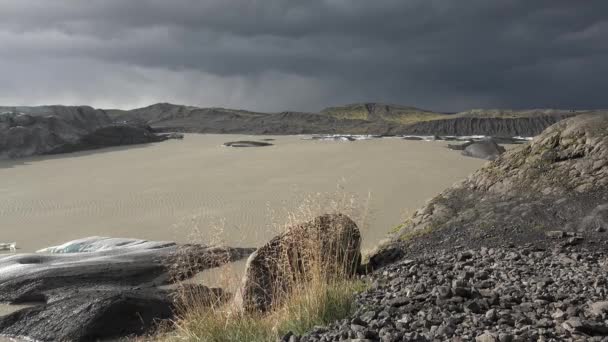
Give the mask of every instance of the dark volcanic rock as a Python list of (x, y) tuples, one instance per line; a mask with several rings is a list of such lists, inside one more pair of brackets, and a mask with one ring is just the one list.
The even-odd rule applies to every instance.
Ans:
[(0, 332), (5, 335), (14, 336), (25, 336), (40, 341), (91, 341), (135, 335), (146, 333), (153, 325), (161, 320), (173, 318), (174, 304), (169, 292), (154, 289), (140, 290), (103, 289), (91, 290), (86, 288), (81, 291), (70, 293), (47, 304), (26, 308), (4, 317), (0, 317)]
[(45, 341), (66, 340), (88, 341), (101, 338), (140, 334), (146, 331), (154, 320), (171, 318), (173, 304), (170, 293), (158, 287), (171, 284), (175, 279), (185, 279), (203, 270), (243, 258), (250, 254), (255, 249), (189, 245), (180, 245), (170, 242), (150, 242), (138, 240), (100, 238), (95, 237), (79, 240), (50, 250), (58, 253), (19, 254), (0, 257), (0, 301), (13, 304), (26, 303), (43, 303), (0, 318), (0, 335), (19, 335)]
[(128, 125), (123, 125), (113, 124), (95, 130), (83, 136), (75, 143), (67, 143), (50, 150), (48, 154), (66, 153), (78, 151), (95, 149), (107, 147), (127, 145), (140, 144), (163, 141), (169, 139), (169, 136), (163, 135), (158, 135), (154, 133), (147, 127), (139, 127)]
[[(274, 299), (285, 293), (289, 292), (294, 279), (306, 279), (307, 263), (315, 262), (325, 264), (329, 267), (335, 267), (334, 261), (341, 265), (352, 265), (351, 269), (345, 271), (354, 274), (359, 266), (361, 258), (360, 253), (360, 247), (361, 239), (359, 230), (355, 222), (346, 216), (337, 214), (320, 216), (309, 222), (291, 227), (285, 232), (274, 238), (251, 255), (248, 260), (244, 278), (235, 298), (235, 303), (240, 309), (255, 311), (266, 311), (272, 307)], [(311, 254), (312, 250), (318, 253)], [(328, 269), (329, 275), (333, 272)], [(334, 270), (337, 272), (345, 270)]]
[(505, 148), (499, 145), (492, 140), (484, 140), (468, 144), (463, 150), (461, 155), (477, 158), (489, 160), (493, 160), (505, 152)]
[(161, 141), (166, 138), (155, 135), (147, 126), (117, 125), (113, 124), (105, 111), (83, 106), (78, 107), (58, 106), (46, 106), (42, 107), (16, 107), (11, 109), (4, 107), (0, 107), (0, 159), (24, 157), (36, 155), (69, 152), (103, 147)]
[(260, 147), (271, 146), (274, 144), (270, 143), (261, 141), (235, 141), (231, 142), (227, 142), (223, 144), (224, 146), (233, 147)]
[(23, 157), (47, 153), (60, 146), (77, 143), (81, 137), (95, 130), (111, 123), (110, 118), (102, 111), (87, 107), (75, 107), (50, 106), (46, 107), (20, 107), (8, 112), (0, 113), (0, 159)]
[[(301, 342), (350, 340), (393, 341), (606, 341), (608, 334), (607, 308), (608, 284), (604, 276), (608, 270), (608, 256), (605, 250), (597, 252), (581, 249), (535, 247), (523, 245), (515, 248), (479, 248), (459, 252), (455, 251), (435, 250), (398, 262), (370, 275), (371, 288), (360, 294), (356, 300), (356, 311), (346, 319), (338, 321), (326, 327), (318, 327), (296, 340)], [(569, 260), (566, 267), (562, 260)]]

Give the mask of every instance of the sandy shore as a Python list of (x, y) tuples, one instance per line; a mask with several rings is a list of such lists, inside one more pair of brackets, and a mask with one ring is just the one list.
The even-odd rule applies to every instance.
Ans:
[(446, 149), (443, 142), (409, 141), (391, 138), (352, 142), (306, 141), (297, 136), (275, 137), (274, 146), (259, 148), (233, 148), (221, 146), (226, 141), (263, 139), (259, 137), (228, 135), (192, 135), (186, 135), (184, 140), (47, 157), (42, 157), (0, 162), (0, 242), (17, 242), (21, 252), (27, 252), (66, 241), (93, 235), (164, 240), (191, 241), (194, 231), (197, 239), (212, 241), (221, 229), (220, 238), (230, 245), (259, 245), (275, 234), (270, 222), (283, 220), (288, 211), (298, 206), (302, 199), (318, 192), (333, 192), (340, 183), (347, 192), (365, 200), (371, 192), (369, 228), (364, 231), (365, 247), (373, 246), (392, 227), (400, 222), (405, 213), (422, 205), (424, 201), (481, 166), (485, 161), (462, 157), (459, 153)]

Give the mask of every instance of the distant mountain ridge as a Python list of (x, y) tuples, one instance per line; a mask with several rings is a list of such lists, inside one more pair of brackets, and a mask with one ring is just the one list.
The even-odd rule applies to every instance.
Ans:
[(481, 135), (507, 137), (520, 136), (535, 136), (549, 126), (561, 120), (578, 114), (602, 112), (608, 115), (608, 111), (577, 111), (546, 109), (524, 110), (474, 110), (453, 114), (440, 113), (412, 107), (379, 103), (361, 103), (327, 108), (317, 113), (288, 111), (276, 113), (268, 113), (222, 108), (205, 108), (165, 103), (159, 103), (145, 107), (131, 110), (97, 109), (87, 106), (36, 106), (0, 107), (0, 159), (24, 157), (34, 155), (69, 152), (103, 147), (159, 141), (168, 138), (155, 133), (171, 132), (253, 134), (287, 135), (300, 134), (340, 134), (401, 135)]
[(379, 103), (361, 103), (325, 108), (318, 113), (296, 112), (266, 113), (222, 108), (203, 108), (165, 103), (159, 103), (147, 107), (130, 110), (106, 110), (112, 119), (118, 122), (128, 122), (149, 125), (157, 131), (173, 131), (207, 133), (281, 134), (360, 134), (393, 135), (415, 134), (426, 135), (480, 135), (503, 136), (534, 136), (549, 126), (565, 118), (580, 114), (599, 111), (579, 111), (552, 109), (513, 110), (503, 109), (476, 109), (454, 114), (446, 114), (407, 106)]

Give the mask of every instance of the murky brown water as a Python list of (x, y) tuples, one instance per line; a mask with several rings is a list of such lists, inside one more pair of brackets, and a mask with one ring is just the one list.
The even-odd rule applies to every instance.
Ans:
[(258, 245), (269, 239), (275, 232), (269, 228), (272, 220), (280, 220), (288, 210), (298, 206), (302, 198), (318, 192), (333, 192), (340, 183), (345, 191), (365, 200), (371, 192), (369, 228), (363, 232), (366, 247), (372, 246), (392, 227), (400, 222), (403, 214), (420, 206), (429, 198), (481, 166), (485, 161), (463, 157), (457, 152), (446, 149), (441, 142), (408, 141), (394, 138), (351, 142), (307, 141), (295, 136), (276, 137), (275, 146), (256, 148), (230, 148), (221, 146), (223, 142), (240, 139), (260, 139), (256, 137), (226, 135), (186, 135), (184, 140), (47, 157), (40, 157), (11, 161), (0, 161), (0, 242), (17, 242), (21, 252), (29, 251), (75, 239), (93, 235), (164, 240), (191, 241), (191, 232), (198, 230), (198, 236), (208, 241), (222, 227), (221, 239), (231, 245)]

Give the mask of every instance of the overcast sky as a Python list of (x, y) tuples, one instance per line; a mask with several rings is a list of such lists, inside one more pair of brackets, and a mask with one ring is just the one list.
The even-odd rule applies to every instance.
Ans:
[(204, 106), (219, 106), (266, 111), (300, 110), (315, 111), (330, 105), (358, 102), (388, 102), (446, 111), (494, 107), (608, 108), (608, 1), (602, 0), (204, 0), (0, 0), (0, 105), (87, 104), (99, 107), (134, 108), (158, 102), (168, 102)]

